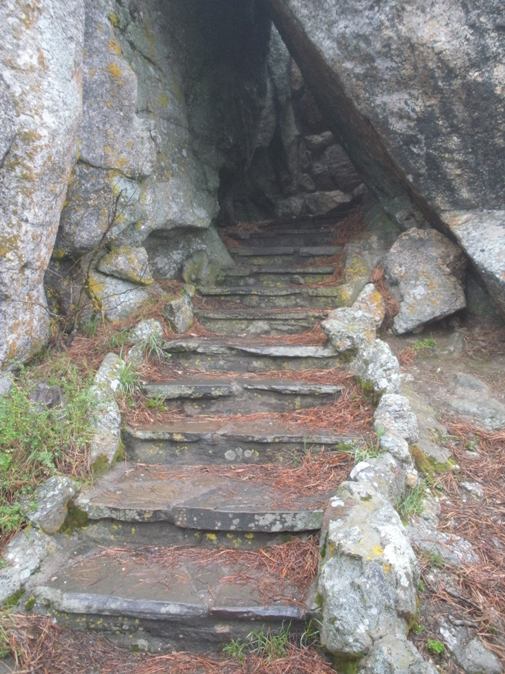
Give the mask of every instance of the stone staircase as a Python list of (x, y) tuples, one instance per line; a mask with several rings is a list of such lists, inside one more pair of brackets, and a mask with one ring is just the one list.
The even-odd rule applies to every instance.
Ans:
[[(353, 465), (348, 446), (361, 438), (346, 427), (317, 426), (289, 415), (335, 404), (346, 392), (349, 379), (337, 377), (344, 367), (332, 347), (315, 338), (313, 343), (283, 342), (282, 334), (311, 330), (326, 312), (338, 305), (338, 286), (330, 284), (340, 248), (332, 244), (336, 222), (302, 222), (272, 225), (272, 229), (240, 236), (229, 247), (237, 265), (214, 287), (201, 288), (196, 299), (199, 321), (216, 333), (211, 337), (191, 337), (167, 341), (164, 348), (170, 355), (165, 378), (161, 368), (155, 381), (144, 381), (144, 392), (174, 414), (169, 423), (125, 425), (124, 438), (126, 459), (80, 495), (77, 505), (87, 525), (75, 532), (59, 554), (47, 562), (31, 584), (30, 592), (36, 599), (37, 610), (54, 614), (64, 624), (103, 631), (130, 646), (201, 651), (214, 649), (257, 628), (276, 630), (288, 624), (297, 632), (318, 612), (314, 584), (318, 555), (318, 535), (326, 502)], [(331, 468), (327, 482), (317, 483), (309, 468), (319, 461), (327, 461)]]

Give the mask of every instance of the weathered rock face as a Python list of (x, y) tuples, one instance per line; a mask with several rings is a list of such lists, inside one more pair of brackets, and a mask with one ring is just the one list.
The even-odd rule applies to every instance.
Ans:
[[(255, 134), (265, 101), (266, 87), (265, 67), (270, 23), (265, 11), (251, 0), (232, 6), (223, 0), (210, 4), (201, 0), (146, 1), (80, 0), (24, 3), (19, 0), (7, 0), (1, 7), (0, 88), (0, 203), (3, 215), (0, 227), (0, 363), (28, 357), (47, 337), (49, 320), (42, 283), (58, 232), (52, 267), (46, 279), (59, 308), (72, 309), (85, 282), (90, 258), (93, 271), (103, 249), (127, 245), (139, 248), (151, 232), (176, 231), (181, 250), (185, 233), (206, 232), (218, 212), (218, 191), (221, 167), (226, 164), (230, 171), (246, 164), (256, 143)], [(184, 254), (172, 274), (181, 272)]]
[(444, 213), (444, 220), (459, 243), (471, 258), (485, 283), (489, 292), (505, 314), (505, 211), (476, 210), (472, 211), (448, 212)]
[(224, 219), (234, 219), (270, 217), (292, 218), (302, 216), (315, 216), (329, 214), (351, 201), (353, 194), (363, 182), (343, 148), (337, 141), (323, 118), (298, 69), (277, 31), (273, 28), (268, 47), (264, 104), (254, 140), (250, 162), (245, 172), (234, 179), (225, 194)]
[[(217, 211), (217, 160), (209, 168), (209, 176), (193, 149), (187, 101), (188, 85), (185, 58), (191, 55), (191, 45), (202, 44), (197, 20), (191, 23), (180, 2), (164, 3), (165, 7), (154, 0), (142, 4), (142, 10), (134, 3), (117, 3), (113, 0), (86, 1), (83, 123), (81, 130), (81, 153), (72, 178), (57, 245), (63, 251), (72, 253), (86, 251), (98, 244), (108, 229), (108, 239), (124, 243), (141, 243), (153, 229), (187, 226), (207, 228)], [(182, 51), (173, 34), (175, 23), (186, 37)], [(196, 46), (193, 57), (194, 64), (203, 57)]]
[[(497, 260), (505, 260), (505, 236), (482, 217), (482, 210), (504, 210), (505, 139), (502, 130), (505, 124), (505, 42), (503, 38), (503, 9), (501, 0), (479, 0), (470, 4), (457, 0), (426, 2), (386, 0), (378, 5), (365, 0), (349, 3), (332, 0), (269, 0), (276, 24), (313, 91), (333, 130), (366, 180), (400, 222), (409, 227), (424, 219), (438, 227), (446, 219), (445, 212), (458, 211), (458, 222), (465, 215), (472, 220), (470, 237), (449, 212), (447, 222), (489, 284), (493, 283), (503, 307), (504, 290), (496, 278)], [(493, 250), (482, 251), (477, 244), (489, 231), (493, 233)]]
[(435, 230), (411, 228), (400, 236), (385, 257), (383, 262), (386, 278), (399, 303), (399, 313), (394, 317), (393, 329), (399, 335), (423, 326), (428, 322), (448, 316), (465, 307), (466, 302), (463, 284), (463, 278), (466, 262), (461, 249)]
[(68, 180), (77, 151), (77, 134), (81, 115), (83, 27), (84, 15), (83, 0), (71, 0), (65, 3), (55, 0), (27, 3), (16, 0), (5, 0), (0, 7), (0, 208), (2, 214), (0, 221), (0, 364), (25, 359), (45, 342), (49, 328), (49, 316), (42, 284), (56, 235)]

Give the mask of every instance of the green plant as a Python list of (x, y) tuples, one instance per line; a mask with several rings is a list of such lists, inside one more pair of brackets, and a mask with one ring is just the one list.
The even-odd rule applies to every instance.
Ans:
[(119, 388), (122, 393), (127, 396), (133, 396), (140, 388), (140, 378), (132, 362), (124, 362), (119, 370), (118, 378), (119, 380)]
[(434, 350), (437, 346), (436, 340), (432, 337), (428, 337), (426, 338), (421, 338), (416, 340), (413, 346), (416, 353), (419, 353), (423, 351)]
[(239, 661), (242, 665), (248, 653), (248, 645), (247, 641), (237, 639), (231, 641), (223, 647), (223, 653), (228, 656)]
[(435, 568), (443, 568), (445, 565), (444, 559), (440, 553), (434, 550), (428, 554), (428, 560), (431, 566)]
[(96, 336), (98, 331), (99, 326), (101, 321), (100, 317), (98, 315), (91, 317), (91, 318), (81, 325), (81, 330), (84, 335), (91, 338)]
[(223, 651), (225, 654), (235, 658), (242, 662), (250, 654), (263, 658), (269, 661), (284, 657), (287, 654), (290, 642), (290, 626), (286, 626), (276, 633), (269, 630), (255, 630), (249, 633), (244, 640), (233, 640), (223, 647)]
[(290, 626), (282, 628), (279, 633), (263, 630), (255, 630), (248, 635), (249, 647), (252, 654), (271, 660), (283, 657), (287, 654), (290, 636)]
[(0, 614), (0, 660), (1, 660), (7, 657), (11, 654), (10, 642), (9, 638), (8, 613), (3, 610)]
[[(60, 357), (53, 360), (50, 366), (45, 365), (43, 370), (23, 370), (8, 395), (0, 399), (0, 535), (10, 534), (20, 527), (24, 520), (22, 501), (26, 504), (37, 485), (46, 478), (60, 471), (80, 477), (87, 473), (87, 446), (91, 437), (90, 417), (91, 399), (89, 388), (91, 377), (83, 376), (67, 357)], [(62, 404), (52, 408), (35, 405), (29, 397), (39, 378), (50, 385), (57, 384), (62, 392)]]
[(155, 396), (146, 398), (145, 403), (146, 407), (151, 410), (160, 411), (164, 411), (166, 407), (165, 404), (165, 398), (162, 396)]
[(414, 620), (414, 621), (411, 626), (411, 632), (417, 635), (422, 634), (426, 629), (424, 625), (417, 620)]
[(426, 647), (429, 652), (436, 655), (442, 655), (445, 651), (445, 647), (444, 643), (436, 639), (427, 639), (426, 643)]
[(320, 622), (313, 618), (314, 619), (310, 619), (305, 629), (300, 637), (299, 644), (301, 648), (312, 647), (318, 645), (320, 641)]
[(398, 512), (404, 522), (408, 522), (412, 516), (421, 514), (423, 511), (423, 503), (426, 490), (426, 484), (424, 481), (420, 480), (416, 486), (408, 490), (404, 497), (399, 502), (397, 505)]
[(111, 334), (107, 341), (107, 348), (111, 350), (121, 349), (129, 343), (130, 340), (129, 331), (130, 330), (124, 329)]
[(380, 448), (377, 444), (368, 443), (368, 444), (355, 447), (353, 451), (355, 462), (357, 464), (363, 461), (377, 457), (384, 452)]
[(149, 358), (154, 358), (161, 361), (166, 360), (171, 356), (164, 349), (164, 341), (162, 336), (153, 332), (139, 343), (144, 354)]

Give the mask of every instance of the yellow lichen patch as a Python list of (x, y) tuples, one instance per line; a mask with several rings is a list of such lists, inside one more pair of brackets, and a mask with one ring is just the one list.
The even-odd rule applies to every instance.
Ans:
[(41, 138), (41, 134), (34, 130), (25, 130), (20, 132), (19, 136), (20, 140), (24, 143), (33, 143), (39, 141)]
[(113, 38), (109, 41), (108, 46), (110, 51), (118, 56), (122, 54), (122, 50), (120, 45), (118, 41)]
[(346, 274), (346, 280), (352, 280), (358, 278), (364, 277), (368, 277), (369, 271), (366, 261), (362, 257), (358, 256), (353, 256), (349, 262), (347, 263), (345, 272)]
[(32, 28), (36, 22), (41, 12), (41, 6), (39, 2), (35, 2), (26, 2), (19, 8), (21, 19), (26, 29)]
[(108, 15), (108, 19), (112, 26), (116, 28), (119, 27), (120, 23), (120, 18), (118, 14), (114, 12), (110, 12)]
[(8, 255), (8, 254), (17, 250), (19, 242), (19, 237), (16, 235), (11, 235), (7, 236), (0, 236), (0, 257), (4, 257)]
[(169, 102), (169, 98), (167, 94), (161, 94), (158, 99), (159, 106), (164, 108), (168, 107)]
[(96, 310), (101, 311), (102, 306), (101, 299), (100, 299), (104, 291), (104, 284), (96, 279), (95, 277), (89, 275), (87, 282), (87, 290), (90, 297)]
[(373, 546), (372, 547), (368, 556), (368, 559), (374, 559), (380, 557), (382, 557), (384, 553), (384, 549), (381, 545), (377, 544)]
[(211, 532), (206, 534), (206, 537), (208, 541), (215, 542), (217, 541), (217, 535), (214, 533)]
[(59, 260), (65, 257), (65, 252), (63, 249), (55, 248), (52, 255), (54, 259)]
[(113, 62), (114, 63), (109, 63), (108, 67), (107, 65), (107, 70), (114, 80), (118, 81), (122, 79), (123, 75), (123, 72), (121, 68), (117, 63)]
[(39, 48), (37, 61), (40, 68), (40, 69), (45, 71), (47, 69), (47, 65), (43, 50)]

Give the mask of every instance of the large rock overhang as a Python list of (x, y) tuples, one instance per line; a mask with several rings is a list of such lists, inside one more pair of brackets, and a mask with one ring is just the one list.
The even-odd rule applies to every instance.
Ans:
[[(505, 135), (505, 96), (504, 79), (505, 44), (499, 0), (473, 2), (471, 8), (459, 0), (448, 0), (435, 4), (386, 0), (379, 5), (363, 0), (347, 4), (338, 0), (316, 0), (310, 5), (302, 0), (267, 0), (274, 22), (302, 72), (329, 124), (369, 186), (380, 199), (387, 211), (406, 227), (423, 221), (451, 235), (464, 248), (499, 306), (505, 303), (505, 283), (489, 282), (490, 275), (483, 271), (482, 254), (477, 261), (471, 248), (453, 227), (453, 213), (467, 213), (479, 229), (482, 239), (487, 238), (488, 220), (493, 226), (493, 279), (505, 279), (505, 226), (496, 234), (496, 218), (505, 209)], [(496, 272), (496, 258), (504, 260)], [(491, 218), (482, 217), (484, 212), (491, 213)]]

